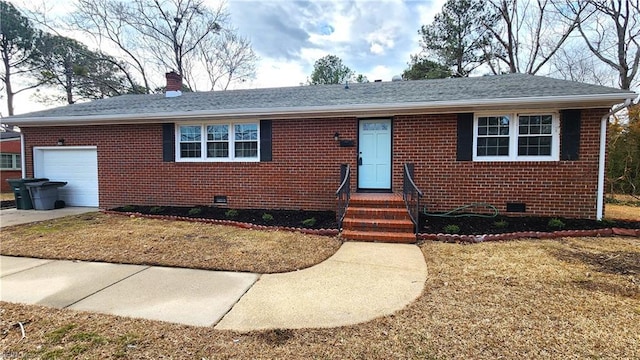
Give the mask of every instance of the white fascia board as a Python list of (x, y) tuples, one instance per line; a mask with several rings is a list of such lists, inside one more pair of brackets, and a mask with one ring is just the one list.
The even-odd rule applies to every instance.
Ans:
[(507, 107), (525, 107), (530, 106), (539, 107), (543, 106), (550, 107), (608, 107), (636, 97), (635, 92), (624, 93), (592, 95), (535, 97), (525, 98), (502, 98), (444, 101), (370, 104), (293, 107), (257, 108), (187, 111), (155, 113), (115, 114), (78, 116), (28, 117), (5, 120), (10, 124), (20, 126), (41, 126), (54, 125), (59, 126), (125, 124), (169, 122), (175, 122), (183, 120), (209, 119), (264, 118), (288, 118), (300, 116), (317, 117), (353, 116), (377, 114), (391, 115), (401, 113), (448, 113), (455, 112)]

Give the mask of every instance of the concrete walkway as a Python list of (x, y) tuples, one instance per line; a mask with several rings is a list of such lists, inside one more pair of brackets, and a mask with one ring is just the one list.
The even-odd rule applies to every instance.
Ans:
[(330, 259), (313, 267), (296, 272), (266, 275), (130, 265), (67, 261), (58, 261), (0, 256), (0, 300), (149, 319), (198, 326), (214, 326), (218, 329), (246, 331), (257, 329), (331, 327), (360, 323), (400, 310), (420, 295), (427, 275), (426, 265), (420, 249), (414, 245), (348, 242), (344, 244)]
[(72, 215), (76, 215), (84, 213), (99, 211), (99, 208), (89, 207), (67, 207), (65, 208), (50, 210), (18, 210), (15, 208), (0, 210), (0, 228), (10, 226), (35, 222), (48, 220)]

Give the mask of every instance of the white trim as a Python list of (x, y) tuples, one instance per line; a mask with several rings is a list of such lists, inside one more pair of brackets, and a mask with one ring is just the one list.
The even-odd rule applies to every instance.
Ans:
[[(175, 162), (197, 163), (210, 162), (214, 163), (223, 162), (232, 162), (236, 163), (249, 162), (260, 162), (260, 121), (237, 121), (227, 122), (217, 121), (215, 122), (196, 122), (180, 123), (175, 125)], [(235, 125), (241, 125), (243, 124), (252, 124), (257, 126), (257, 157), (235, 157)], [(229, 133), (228, 148), (229, 156), (225, 158), (213, 157), (206, 157), (207, 147), (207, 136), (206, 127), (209, 125), (229, 125)], [(200, 142), (201, 146), (201, 156), (198, 158), (182, 158), (180, 155), (180, 126), (200, 126), (201, 132), (201, 138)]]
[(596, 220), (602, 220), (604, 216), (604, 187), (605, 179), (606, 157), (607, 133), (608, 123), (609, 117), (627, 107), (631, 105), (633, 99), (627, 99), (622, 105), (612, 108), (610, 112), (605, 115), (601, 118), (600, 131), (600, 135), (598, 167), (598, 174), (596, 208)]
[(61, 150), (74, 150), (89, 149), (93, 149), (97, 150), (97, 146), (37, 146), (33, 147), (34, 152), (36, 150), (56, 149)]
[(26, 155), (25, 157), (26, 151), (25, 142), (23, 133), (20, 134), (21, 146), (21, 160), (22, 174), (22, 178), (26, 178)]
[(175, 122), (178, 118), (190, 121), (197, 119), (213, 120), (223, 118), (227, 120), (250, 117), (257, 118), (267, 118), (298, 117), (305, 115), (318, 117), (353, 116), (374, 116), (381, 117), (395, 115), (402, 113), (430, 113), (473, 112), (494, 107), (498, 109), (508, 107), (536, 107), (577, 108), (610, 107), (612, 103), (635, 98), (636, 93), (616, 93), (573, 96), (553, 96), (522, 98), (503, 98), (445, 101), (343, 105), (290, 107), (229, 109), (167, 112), (153, 113), (135, 113), (73, 116), (73, 115), (42, 117), (8, 118), (6, 122), (17, 126), (96, 124), (144, 123)]
[[(560, 155), (559, 149), (560, 147), (560, 126), (559, 113), (556, 111), (540, 111), (534, 112), (528, 110), (524, 112), (508, 112), (474, 113), (473, 134), (473, 147), (472, 160), (476, 162), (522, 162), (537, 161), (546, 162), (559, 161)], [(552, 134), (551, 155), (547, 156), (534, 156), (518, 155), (519, 121), (519, 116), (531, 116), (534, 115), (552, 115)], [(478, 125), (478, 118), (488, 116), (505, 116), (509, 118), (509, 156), (477, 156)]]

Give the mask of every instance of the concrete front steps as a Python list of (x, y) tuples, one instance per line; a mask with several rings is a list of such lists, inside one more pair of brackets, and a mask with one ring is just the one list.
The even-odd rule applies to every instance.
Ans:
[(382, 193), (353, 193), (351, 197), (342, 226), (341, 238), (347, 240), (394, 243), (416, 243), (416, 237), (413, 224), (400, 194)]

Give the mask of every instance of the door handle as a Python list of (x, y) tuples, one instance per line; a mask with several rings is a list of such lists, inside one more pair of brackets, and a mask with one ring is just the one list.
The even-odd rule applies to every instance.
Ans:
[(363, 164), (362, 157), (359, 157), (358, 160), (358, 165), (362, 165)]

